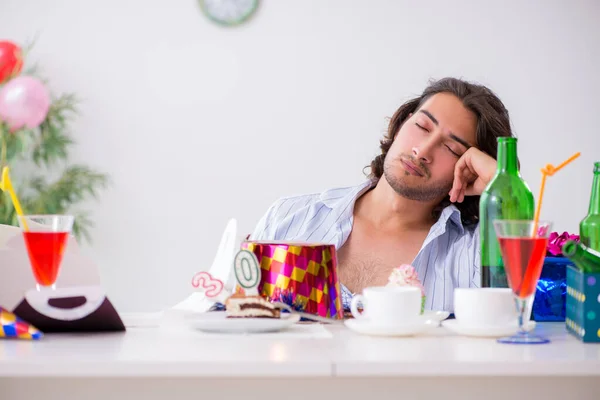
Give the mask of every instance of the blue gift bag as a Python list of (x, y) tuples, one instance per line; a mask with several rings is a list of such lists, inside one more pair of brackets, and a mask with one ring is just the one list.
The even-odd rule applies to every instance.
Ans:
[(566, 304), (567, 288), (566, 275), (567, 267), (574, 265), (572, 261), (565, 257), (545, 257), (544, 264), (537, 286), (532, 309), (532, 319), (539, 322), (550, 321), (565, 321), (566, 313)]

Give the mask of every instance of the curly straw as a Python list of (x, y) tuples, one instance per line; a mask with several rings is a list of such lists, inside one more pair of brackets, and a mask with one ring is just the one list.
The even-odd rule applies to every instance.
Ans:
[(533, 237), (537, 236), (537, 233), (542, 203), (546, 180), (547, 176), (553, 176), (554, 174), (580, 156), (581, 152), (577, 152), (556, 167), (555, 168), (552, 164), (548, 164), (541, 170), (542, 174), (542, 178), (537, 206), (534, 219), (534, 224)]

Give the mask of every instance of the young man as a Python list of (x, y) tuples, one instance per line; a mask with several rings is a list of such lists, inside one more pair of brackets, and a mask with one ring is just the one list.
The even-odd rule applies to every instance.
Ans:
[(360, 186), (334, 189), (322, 193), (282, 198), (275, 202), (259, 222), (249, 239), (256, 240), (279, 240), (334, 243), (338, 254), (338, 269), (344, 306), (348, 306), (353, 293), (360, 293), (366, 286), (385, 285), (392, 269), (402, 264), (413, 264), (425, 288), (427, 309), (453, 311), (453, 289), (457, 287), (478, 287), (480, 279), (479, 261), (480, 257), (478, 225), (479, 196), (495, 173), (497, 137), (512, 136), (508, 112), (498, 97), (486, 87), (453, 78), (447, 78), (431, 83), (420, 96), (402, 105), (391, 118), (387, 134), (380, 143), (381, 153), (371, 162), (369, 179)]

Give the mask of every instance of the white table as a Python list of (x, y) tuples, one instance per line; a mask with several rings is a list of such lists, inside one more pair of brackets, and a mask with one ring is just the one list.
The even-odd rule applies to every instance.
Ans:
[(360, 336), (341, 326), (327, 326), (332, 338), (311, 339), (267, 337), (258, 335), (207, 337), (192, 331), (154, 328), (132, 328), (124, 333), (84, 335), (49, 334), (39, 342), (0, 340), (0, 399), (98, 399), (141, 398), (148, 400), (163, 398), (223, 399), (227, 398), (296, 399), (331, 399), (346, 398), (369, 399), (384, 398), (405, 399), (437, 398), (530, 399), (600, 399), (600, 345), (582, 343), (566, 333), (563, 323), (545, 323), (538, 326), (537, 331), (551, 337), (552, 344), (523, 346), (498, 344), (495, 340), (458, 337), (440, 327), (423, 336), (410, 338), (380, 338)]

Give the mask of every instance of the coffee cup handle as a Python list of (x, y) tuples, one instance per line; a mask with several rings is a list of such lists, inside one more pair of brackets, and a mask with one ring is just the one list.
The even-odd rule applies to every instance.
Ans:
[(363, 314), (358, 311), (358, 307), (357, 307), (359, 302), (362, 302), (363, 306), (363, 310), (364, 310), (364, 306), (365, 304), (363, 295), (358, 294), (353, 296), (350, 306), (351, 312), (354, 318), (358, 319), (363, 318), (365, 318)]

